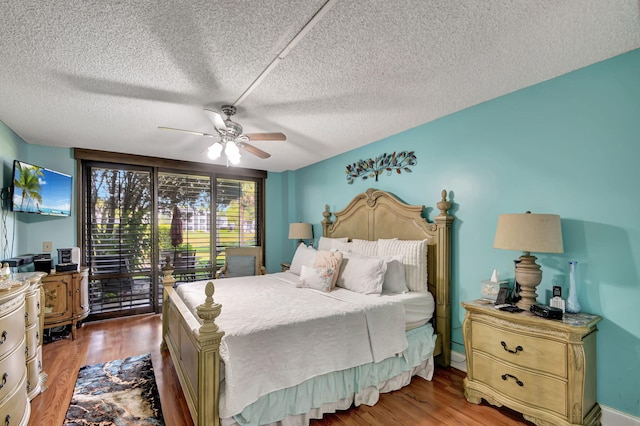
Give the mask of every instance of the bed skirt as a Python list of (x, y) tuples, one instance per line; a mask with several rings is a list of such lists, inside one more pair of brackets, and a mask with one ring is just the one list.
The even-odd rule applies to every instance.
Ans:
[[(394, 391), (409, 384), (413, 376), (417, 375), (427, 380), (431, 380), (434, 368), (433, 355), (435, 344), (435, 337), (432, 325), (428, 324), (407, 332), (408, 347), (401, 356), (386, 359), (378, 363), (372, 363), (336, 372), (325, 374), (306, 381), (299, 385), (267, 394), (235, 416), (221, 419), (222, 426), (257, 426), (261, 425), (280, 426), (299, 426), (308, 425), (311, 419), (319, 419), (325, 414), (347, 409), (353, 405), (374, 405), (379, 400), (379, 394)], [(221, 399), (225, 397), (222, 385)]]

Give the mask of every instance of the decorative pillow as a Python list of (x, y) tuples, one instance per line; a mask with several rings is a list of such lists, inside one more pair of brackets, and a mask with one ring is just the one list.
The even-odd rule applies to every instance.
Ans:
[[(332, 268), (336, 271), (340, 271), (340, 267), (343, 260), (343, 253), (338, 251), (334, 251), (318, 250), (315, 260), (314, 267), (319, 268)], [(334, 273), (331, 284), (331, 290), (335, 287), (339, 274), (338, 273)]]
[(255, 275), (256, 269), (255, 260), (255, 256), (230, 256), (227, 260), (227, 269), (225, 277), (229, 278), (233, 277), (250, 276)]
[(387, 267), (384, 279), (382, 291), (384, 293), (404, 293), (408, 292), (405, 274), (405, 267), (402, 262), (404, 256), (400, 255), (384, 257)]
[(364, 294), (381, 294), (382, 288), (387, 265), (384, 259), (379, 257), (372, 257), (353, 254), (345, 253), (341, 266), (338, 279), (336, 285), (352, 291)]
[(345, 243), (349, 241), (347, 237), (340, 238), (336, 238), (320, 237), (318, 244), (318, 250), (324, 250), (339, 249), (339, 243)]
[(378, 246), (377, 241), (373, 241), (357, 239), (352, 239), (352, 245), (351, 252), (355, 254), (369, 256), (378, 256)]
[(330, 268), (310, 267), (306, 265), (302, 265), (301, 272), (297, 286), (303, 288), (310, 288), (326, 292), (330, 292), (332, 289), (332, 283), (335, 272), (335, 268)]
[(303, 244), (305, 243), (301, 243), (297, 248), (293, 258), (291, 264), (289, 271), (299, 276), (301, 272), (301, 267), (304, 265), (311, 267), (313, 266), (317, 254), (317, 250), (310, 246), (308, 247)]
[(386, 256), (403, 255), (402, 262), (405, 268), (406, 283), (409, 290), (422, 292), (427, 291), (427, 246), (428, 240), (392, 240), (378, 239), (379, 256)]

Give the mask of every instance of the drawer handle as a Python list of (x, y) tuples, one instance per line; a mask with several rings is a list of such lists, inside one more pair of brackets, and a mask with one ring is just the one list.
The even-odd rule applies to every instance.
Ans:
[(4, 330), (1, 335), (0, 338), (0, 344), (2, 344), (6, 341), (7, 337), (7, 332), (8, 331)]
[(504, 374), (500, 377), (502, 377), (502, 379), (506, 381), (508, 377), (509, 378), (513, 378), (518, 386), (524, 387), (524, 383), (517, 378), (517, 377), (510, 374)]
[(2, 383), (0, 385), (0, 389), (1, 389), (6, 385), (8, 376), (8, 373), (5, 372), (2, 377)]
[(507, 348), (507, 344), (503, 341), (501, 341), (501, 344), (505, 351), (509, 352), (510, 353), (515, 354), (519, 351), (523, 351), (523, 350), (522, 346), (519, 345), (513, 350)]

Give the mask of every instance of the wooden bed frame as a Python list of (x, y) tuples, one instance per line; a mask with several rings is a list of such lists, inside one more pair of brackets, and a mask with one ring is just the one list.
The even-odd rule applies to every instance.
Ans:
[[(332, 214), (336, 220), (331, 220), (332, 213), (326, 205), (322, 224), (324, 237), (345, 237), (370, 240), (384, 238), (397, 238), (407, 240), (428, 239), (428, 288), (436, 300), (435, 330), (438, 337), (434, 354), (438, 366), (450, 366), (451, 309), (450, 300), (450, 279), (451, 227), (454, 217), (448, 214), (450, 204), (446, 199), (447, 193), (443, 190), (437, 206), (440, 211), (431, 224), (421, 216), (425, 207), (417, 205), (407, 205), (385, 191), (369, 189), (364, 193), (357, 195), (344, 210)], [(220, 362), (219, 345), (224, 334), (215, 323), (215, 318), (221, 313), (221, 305), (213, 302), (214, 282), (208, 282), (205, 289), (206, 301), (196, 309), (202, 323), (195, 318), (174, 290), (173, 268), (168, 260), (163, 270), (163, 334), (162, 350), (169, 350), (195, 426), (219, 426), (219, 374)]]

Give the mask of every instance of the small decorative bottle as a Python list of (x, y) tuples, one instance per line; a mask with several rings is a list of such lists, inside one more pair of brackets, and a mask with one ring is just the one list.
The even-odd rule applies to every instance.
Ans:
[(566, 311), (570, 313), (579, 313), (581, 309), (577, 296), (576, 280), (576, 276), (577, 262), (575, 261), (568, 262), (570, 266), (569, 281), (569, 292), (566, 304)]

